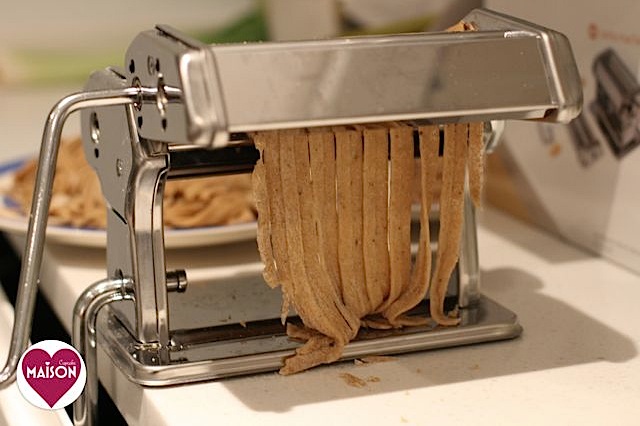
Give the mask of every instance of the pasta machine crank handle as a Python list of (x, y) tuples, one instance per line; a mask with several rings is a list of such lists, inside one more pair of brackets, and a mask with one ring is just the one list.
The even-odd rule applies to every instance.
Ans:
[(0, 388), (4, 388), (14, 380), (19, 360), (23, 351), (26, 349), (31, 331), (37, 288), (43, 255), (49, 209), (57, 158), (63, 126), (70, 114), (80, 109), (113, 105), (121, 105), (133, 103), (134, 99), (140, 95), (141, 89), (128, 87), (118, 89), (76, 93), (64, 97), (51, 110), (46, 121), (43, 134), (27, 233), (21, 268), (10, 347), (6, 363), (0, 374)]

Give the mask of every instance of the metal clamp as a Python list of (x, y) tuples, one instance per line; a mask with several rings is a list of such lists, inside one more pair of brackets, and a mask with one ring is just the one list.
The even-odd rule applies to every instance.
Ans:
[(79, 351), (85, 362), (87, 373), (87, 380), (84, 391), (73, 405), (73, 418), (75, 425), (88, 426), (97, 424), (98, 383), (96, 321), (98, 314), (103, 307), (113, 302), (127, 300), (134, 300), (134, 294), (133, 281), (127, 278), (119, 279), (106, 279), (98, 282), (87, 288), (78, 299), (74, 308), (72, 331), (72, 344)]

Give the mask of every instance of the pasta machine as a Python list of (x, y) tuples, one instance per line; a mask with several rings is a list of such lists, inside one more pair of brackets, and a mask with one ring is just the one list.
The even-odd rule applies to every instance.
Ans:
[[(289, 340), (279, 320), (279, 295), (265, 286), (258, 271), (230, 276), (227, 282), (186, 289), (188, 270), (166, 271), (162, 223), (162, 197), (166, 179), (251, 171), (259, 156), (251, 141), (251, 131), (396, 121), (417, 125), (485, 121), (487, 150), (493, 145), (505, 119), (520, 119), (568, 122), (580, 113), (582, 101), (580, 80), (568, 40), (557, 32), (481, 8), (463, 18), (475, 31), (452, 33), (411, 34), (294, 42), (216, 45), (204, 45), (164, 25), (138, 35), (128, 49), (124, 68), (109, 68), (92, 74), (83, 92), (66, 97), (53, 108), (46, 125), (24, 259), (11, 352), (1, 380), (11, 380), (20, 354), (27, 344), (40, 265), (59, 138), (65, 118), (73, 111), (82, 109), (81, 124), (86, 157), (97, 171), (108, 206), (107, 278), (88, 288), (75, 307), (73, 339), (85, 357), (89, 372), (86, 392), (76, 403), (74, 418), (78, 424), (92, 423), (97, 396), (96, 347), (98, 343), (129, 379), (146, 386), (172, 385), (277, 369), (299, 343)], [(456, 327), (423, 326), (381, 331), (365, 330), (344, 350), (344, 360), (375, 354), (389, 354), (511, 338), (521, 334), (516, 315), (481, 294), (474, 211), (469, 201), (465, 207), (462, 248), (458, 265), (449, 285), (448, 308), (458, 307), (462, 323)], [(183, 298), (194, 290), (193, 298), (210, 302), (211, 320), (191, 327), (175, 315)], [(415, 312), (425, 316), (427, 307), (419, 306)], [(437, 214), (431, 224), (437, 234)]]

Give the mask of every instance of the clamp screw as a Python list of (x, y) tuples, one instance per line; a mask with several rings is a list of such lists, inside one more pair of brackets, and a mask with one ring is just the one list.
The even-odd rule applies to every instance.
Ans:
[(170, 292), (176, 292), (180, 293), (186, 291), (187, 285), (187, 278), (185, 270), (176, 270), (174, 271), (168, 271), (166, 275), (167, 291)]

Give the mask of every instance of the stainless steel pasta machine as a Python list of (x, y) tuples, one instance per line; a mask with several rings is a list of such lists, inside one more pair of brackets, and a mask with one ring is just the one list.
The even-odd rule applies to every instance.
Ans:
[[(295, 42), (217, 45), (204, 45), (162, 25), (138, 35), (128, 49), (124, 68), (109, 68), (92, 74), (83, 92), (66, 97), (53, 108), (46, 125), (24, 259), (10, 356), (0, 379), (4, 383), (12, 379), (20, 355), (27, 345), (45, 235), (45, 228), (61, 128), (70, 112), (82, 109), (82, 131), (86, 157), (98, 173), (108, 207), (107, 279), (88, 288), (76, 305), (73, 339), (84, 355), (90, 373), (85, 393), (76, 403), (74, 418), (78, 424), (93, 423), (97, 398), (96, 344), (100, 345), (129, 379), (147, 386), (169, 385), (277, 369), (298, 344), (288, 339), (279, 320), (279, 296), (264, 285), (258, 272), (231, 278), (226, 285), (199, 286), (188, 291), (206, 292), (196, 298), (210, 300), (211, 318), (195, 328), (174, 315), (188, 281), (186, 271), (166, 271), (162, 221), (163, 188), (167, 179), (251, 171), (259, 155), (251, 143), (250, 131), (393, 121), (427, 124), (486, 121), (486, 145), (490, 149), (505, 119), (525, 119), (568, 122), (580, 113), (582, 101), (581, 83), (567, 38), (556, 32), (481, 8), (463, 18), (475, 31), (455, 33), (412, 34)], [(425, 326), (383, 331), (364, 330), (344, 351), (344, 359), (376, 354), (389, 354), (511, 338), (522, 331), (515, 315), (480, 293), (475, 221), (472, 205), (466, 202), (460, 261), (449, 286), (448, 304), (460, 308), (461, 324), (457, 327)], [(243, 291), (250, 294), (252, 313), (239, 319), (233, 312), (247, 312), (247, 298), (233, 297)], [(108, 304), (105, 315), (97, 316), (99, 309)], [(431, 223), (437, 231), (437, 215)], [(424, 316), (427, 307), (416, 308)]]

